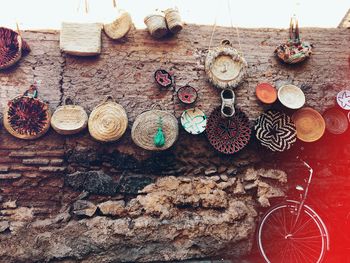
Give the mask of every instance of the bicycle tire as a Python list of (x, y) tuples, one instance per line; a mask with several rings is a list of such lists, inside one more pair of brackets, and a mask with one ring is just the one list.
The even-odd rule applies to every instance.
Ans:
[[(284, 216), (288, 215), (294, 216), (292, 213), (300, 202), (294, 201), (287, 201), (272, 208), (264, 215), (258, 228), (257, 237), (259, 252), (266, 262), (271, 263), (291, 262), (295, 263), (299, 262), (304, 263), (308, 262), (317, 263), (321, 263), (328, 249), (329, 239), (327, 228), (317, 213), (308, 206), (304, 206), (301, 212), (301, 219), (298, 220), (297, 224), (302, 224), (295, 232), (293, 236), (289, 236), (286, 224), (293, 222)], [(266, 231), (270, 232), (269, 235), (277, 240), (268, 240)], [(284, 212), (283, 220), (277, 220), (279, 214)], [(308, 226), (305, 232), (303, 237), (302, 229), (305, 229), (306, 225)], [(275, 222), (276, 223), (272, 227), (267, 224)], [(308, 236), (306, 235), (311, 235), (312, 231), (317, 233), (316, 235)], [(312, 251), (313, 255), (314, 260), (310, 259)], [(305, 242), (309, 242), (309, 247), (306, 246)], [(309, 254), (309, 259), (306, 253), (306, 249)], [(303, 223), (302, 219), (306, 221)]]

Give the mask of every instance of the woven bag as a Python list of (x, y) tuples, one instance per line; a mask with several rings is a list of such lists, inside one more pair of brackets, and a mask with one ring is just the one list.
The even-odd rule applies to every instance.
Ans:
[(58, 107), (52, 116), (51, 121), (51, 125), (54, 130), (58, 133), (64, 135), (68, 135), (75, 134), (85, 129), (87, 125), (88, 120), (88, 116), (83, 107), (76, 105), (70, 105), (67, 103), (72, 102), (70, 98), (66, 98), (65, 105)]
[[(160, 151), (165, 150), (169, 148), (174, 144), (178, 137), (178, 122), (175, 116), (167, 111), (154, 109), (155, 107), (153, 105), (151, 110), (141, 113), (135, 120), (134, 124), (133, 124), (131, 133), (132, 139), (136, 145), (146, 150), (155, 151)], [(158, 145), (158, 147), (155, 143), (155, 138), (158, 134), (160, 129), (164, 136), (164, 141), (163, 145)]]
[(183, 23), (181, 19), (181, 17), (177, 8), (169, 8), (164, 11), (166, 21), (168, 29), (174, 34), (176, 34), (180, 32), (183, 28)]
[(129, 32), (133, 25), (132, 20), (130, 14), (126, 12), (122, 12), (118, 18), (113, 21), (113, 22), (108, 24), (104, 24), (103, 28), (106, 35), (112, 39), (116, 40), (124, 37)]
[(88, 120), (88, 128), (91, 136), (95, 139), (102, 142), (107, 142), (116, 141), (122, 137), (126, 130), (128, 125), (128, 120), (126, 112), (124, 108), (119, 104), (115, 102), (111, 96), (107, 96), (105, 100), (100, 104), (95, 107), (92, 111)]
[(149, 15), (144, 18), (144, 22), (146, 25), (151, 36), (158, 39), (164, 37), (169, 32), (167, 26), (165, 18), (162, 14), (153, 14)]
[(4, 126), (9, 133), (15, 137), (22, 139), (35, 139), (40, 137), (44, 135), (48, 130), (50, 126), (50, 122), (51, 114), (48, 104), (37, 98), (37, 90), (35, 85), (32, 85), (30, 89), (20, 96), (18, 96), (13, 99), (9, 101), (4, 110), (4, 118), (3, 120)]
[(5, 69), (10, 67), (18, 62), (22, 56), (23, 52), (29, 52), (30, 50), (29, 46), (28, 45), (17, 32), (7, 28), (0, 27), (0, 69)]
[(62, 25), (60, 35), (60, 49), (64, 52), (68, 54), (79, 56), (93, 56), (97, 55), (101, 53), (101, 35), (102, 25), (98, 23), (71, 23), (63, 22)]

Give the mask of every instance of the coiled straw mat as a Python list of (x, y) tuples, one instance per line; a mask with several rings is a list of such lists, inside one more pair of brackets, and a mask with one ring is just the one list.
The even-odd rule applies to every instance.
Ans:
[(88, 120), (88, 116), (83, 107), (77, 105), (73, 105), (69, 104), (74, 102), (68, 97), (67, 97), (63, 106), (58, 107), (52, 116), (51, 121), (51, 125), (56, 132), (63, 135), (68, 135), (75, 134), (81, 131), (86, 128)]
[[(131, 133), (132, 139), (136, 145), (146, 150), (155, 151), (160, 151), (165, 150), (169, 148), (174, 144), (178, 137), (179, 128), (178, 127), (178, 122), (175, 116), (167, 111), (153, 109), (158, 105), (153, 105), (151, 110), (141, 113), (135, 120), (134, 124), (133, 124)], [(157, 147), (154, 142), (154, 138), (157, 133), (159, 127), (161, 127), (165, 138), (165, 142), (163, 146)], [(159, 123), (161, 120), (161, 126)]]
[(88, 128), (91, 136), (95, 139), (102, 142), (108, 142), (115, 141), (121, 138), (125, 132), (127, 128), (128, 124), (128, 120), (126, 112), (122, 106), (114, 101), (114, 100), (111, 96), (107, 96), (103, 102), (95, 107), (91, 113), (88, 122)]

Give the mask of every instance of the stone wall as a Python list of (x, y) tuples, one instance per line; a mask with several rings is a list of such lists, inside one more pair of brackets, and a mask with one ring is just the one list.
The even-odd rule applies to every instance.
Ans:
[[(59, 34), (55, 32), (24, 32), (23, 36), (31, 46), (32, 52), (12, 68), (0, 73), (0, 110), (9, 99), (24, 92), (34, 80), (41, 80), (39, 96), (49, 102), (53, 111), (68, 95), (89, 112), (108, 95), (112, 95), (128, 111), (129, 127), (126, 135), (116, 143), (101, 144), (93, 140), (86, 131), (74, 136), (61, 136), (51, 130), (44, 137), (34, 141), (21, 141), (10, 136), (1, 125), (0, 134), (0, 262), (139, 262), (180, 260), (192, 258), (241, 256), (248, 253), (251, 247), (260, 207), (268, 206), (270, 197), (283, 195), (288, 173), (289, 185), (306, 173), (293, 158), (297, 154), (305, 157), (318, 167), (319, 175), (311, 192), (315, 205), (325, 213), (337, 211), (344, 225), (348, 208), (346, 190), (350, 185), (346, 177), (350, 144), (347, 135), (337, 137), (327, 136), (315, 144), (304, 145), (299, 142), (290, 152), (277, 155), (266, 152), (252, 139), (248, 147), (234, 156), (223, 156), (211, 148), (204, 135), (194, 137), (181, 130), (178, 142), (172, 149), (162, 153), (151, 153), (140, 149), (132, 143), (129, 133), (131, 125), (137, 115), (158, 103), (178, 117), (185, 108), (177, 100), (175, 90), (160, 90), (153, 81), (153, 71), (162, 67), (174, 72), (177, 86), (189, 84), (199, 89), (199, 99), (197, 103), (207, 114), (220, 103), (219, 92), (206, 81), (203, 63), (209, 44), (212, 27), (189, 25), (176, 37), (155, 42), (144, 30), (133, 31), (124, 41), (114, 42), (103, 36), (102, 54), (95, 58), (79, 58), (61, 54), (59, 50)], [(296, 66), (283, 65), (273, 57), (274, 47), (287, 38), (287, 30), (264, 29), (240, 29), (242, 51), (249, 64), (249, 77), (236, 91), (237, 103), (253, 121), (267, 108), (258, 103), (254, 94), (256, 83), (266, 81), (279, 85), (292, 82), (304, 89), (308, 105), (322, 111), (335, 103), (334, 98), (337, 91), (350, 86), (350, 31), (346, 29), (302, 29), (302, 35), (315, 46), (313, 56), (303, 64)], [(217, 28), (212, 45), (218, 45), (222, 39), (230, 39), (238, 47), (235, 31), (229, 28)], [(332, 232), (341, 237), (335, 241), (343, 244), (344, 238), (331, 217), (327, 222)], [(318, 196), (326, 190), (329, 194)]]

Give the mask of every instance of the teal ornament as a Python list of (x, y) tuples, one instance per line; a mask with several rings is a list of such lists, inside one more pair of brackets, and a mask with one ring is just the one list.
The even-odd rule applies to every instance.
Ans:
[(158, 127), (157, 132), (154, 137), (154, 145), (159, 148), (164, 146), (165, 144), (165, 136), (162, 127), (163, 126), (162, 117), (159, 117), (158, 123)]

